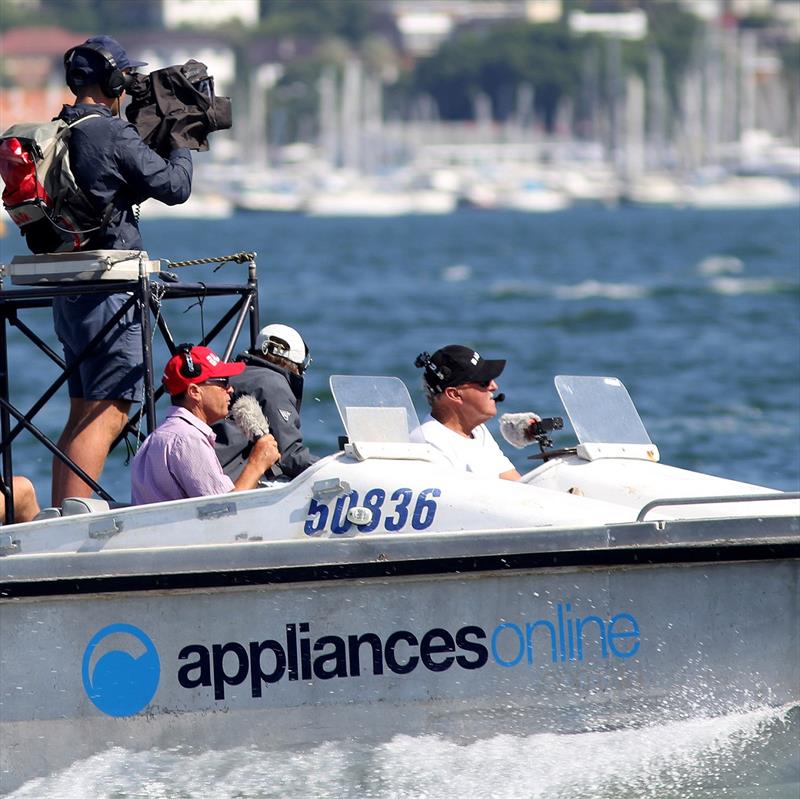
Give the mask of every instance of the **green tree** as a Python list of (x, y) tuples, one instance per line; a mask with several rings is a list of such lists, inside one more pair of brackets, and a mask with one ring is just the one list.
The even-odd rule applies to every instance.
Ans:
[(654, 46), (660, 51), (664, 58), (668, 86), (673, 97), (677, 98), (677, 87), (682, 76), (691, 62), (696, 43), (703, 30), (703, 23), (693, 14), (686, 12), (673, 0), (662, 0), (662, 2), (654, 2), (643, 4), (648, 20), (648, 34), (646, 39), (638, 45), (639, 57), (644, 63), (644, 51), (650, 46)]
[(371, 32), (379, 6), (363, 0), (261, 0), (261, 32), (265, 35), (319, 37), (338, 36), (352, 44), (358, 44)]
[(581, 43), (570, 35), (563, 25), (502, 24), (482, 33), (468, 33), (445, 42), (436, 54), (416, 65), (413, 84), (416, 91), (430, 94), (437, 102), (441, 115), (447, 119), (467, 119), (472, 117), (474, 99), (479, 92), (491, 98), (494, 117), (502, 120), (513, 111), (513, 98), (522, 84), (529, 84), (535, 88), (535, 105), (549, 126), (553, 123), (558, 104), (562, 97), (575, 94), (578, 86)]
[[(648, 51), (655, 47), (663, 54), (669, 89), (674, 99), (680, 76), (690, 62), (694, 44), (702, 23), (671, 0), (643, 4), (648, 17), (648, 35), (641, 41), (616, 43), (595, 35), (573, 36), (564, 24), (539, 25), (514, 23), (499, 25), (479, 33), (468, 32), (445, 41), (436, 53), (418, 63), (409, 82), (409, 90), (416, 94), (427, 93), (435, 99), (443, 119), (472, 119), (475, 96), (481, 92), (491, 98), (494, 118), (501, 120), (513, 111), (517, 89), (525, 83), (535, 89), (535, 108), (548, 128), (552, 128), (559, 103), (568, 96), (579, 110), (586, 91), (586, 65), (593, 62), (600, 74), (590, 75), (598, 101), (609, 102), (611, 92), (620, 91), (625, 72), (631, 69), (645, 75)], [(613, 10), (625, 10), (637, 6), (632, 0), (615, 0)], [(583, 4), (587, 10), (611, 10), (609, 6), (587, 0)]]
[(156, 27), (160, 20), (161, 9), (158, 0), (136, 0), (132, 2), (122, 2), (118, 0), (42, 0), (38, 2), (27, 0), (17, 3), (0, 0), (0, 30), (21, 26), (58, 26), (73, 31), (106, 33), (123, 35), (125, 30)]

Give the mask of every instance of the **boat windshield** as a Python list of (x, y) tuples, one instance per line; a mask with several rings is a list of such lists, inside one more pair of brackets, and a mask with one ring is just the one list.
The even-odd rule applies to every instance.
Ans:
[(331, 375), (330, 387), (349, 440), (353, 442), (408, 442), (410, 432), (419, 426), (419, 421), (407, 388), (400, 378), (384, 376), (357, 376)]
[(568, 376), (560, 375), (555, 378), (555, 386), (577, 437), (580, 443), (652, 444), (648, 434), (625, 387), (618, 378), (593, 376)]

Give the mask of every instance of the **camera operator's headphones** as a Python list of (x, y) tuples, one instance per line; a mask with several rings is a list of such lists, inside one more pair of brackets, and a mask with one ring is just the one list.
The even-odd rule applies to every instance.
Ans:
[(194, 362), (191, 356), (191, 351), (194, 345), (187, 343), (182, 343), (176, 347), (176, 354), (183, 355), (183, 363), (180, 369), (180, 374), (189, 379), (199, 377), (202, 373), (202, 369), (201, 365)]
[(130, 84), (131, 77), (118, 68), (116, 60), (110, 52), (100, 44), (93, 42), (89, 42), (76, 46), (67, 51), (64, 56), (64, 63), (66, 74), (66, 81), (70, 89), (75, 93), (78, 86), (74, 85), (70, 78), (73, 58), (78, 51), (92, 51), (101, 56), (104, 62), (103, 75), (99, 84), (103, 94), (111, 98), (119, 98)]

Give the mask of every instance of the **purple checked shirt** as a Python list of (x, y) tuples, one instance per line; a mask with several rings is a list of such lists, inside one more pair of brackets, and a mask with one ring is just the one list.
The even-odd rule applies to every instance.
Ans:
[(234, 490), (233, 482), (224, 474), (214, 449), (215, 436), (210, 427), (186, 409), (173, 405), (167, 414), (165, 421), (148, 436), (134, 458), (131, 471), (133, 504), (145, 504), (193, 497), (223, 494)]

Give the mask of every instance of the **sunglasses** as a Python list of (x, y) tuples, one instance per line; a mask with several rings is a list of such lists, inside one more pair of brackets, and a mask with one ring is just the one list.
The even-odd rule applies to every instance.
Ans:
[(493, 380), (488, 380), (484, 381), (471, 381), (463, 385), (470, 386), (477, 386), (482, 389), (488, 389), (492, 381)]
[(206, 380), (203, 384), (207, 385), (211, 385), (218, 386), (224, 389), (228, 388), (230, 384), (229, 378), (225, 377), (218, 378), (210, 378)]

